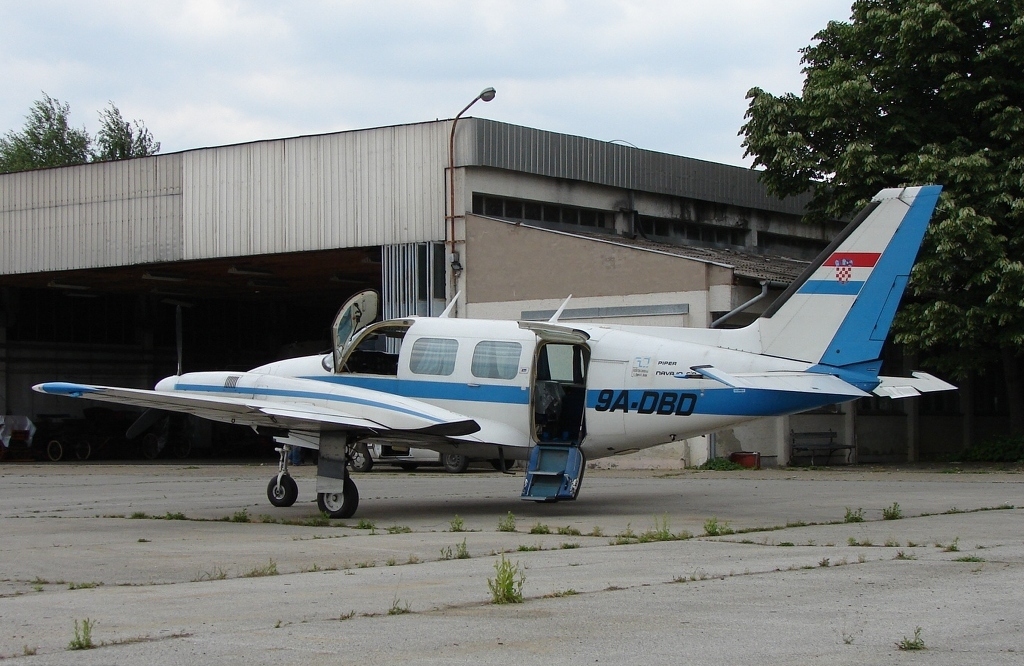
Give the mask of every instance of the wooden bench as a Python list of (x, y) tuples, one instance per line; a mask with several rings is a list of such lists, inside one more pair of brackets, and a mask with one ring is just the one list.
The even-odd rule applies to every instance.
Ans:
[(815, 453), (827, 452), (826, 465), (830, 461), (833, 454), (837, 451), (847, 451), (847, 462), (849, 462), (849, 452), (853, 450), (853, 445), (843, 444), (836, 441), (838, 433), (832, 429), (825, 431), (801, 432), (791, 431), (791, 450), (794, 455), (798, 452), (805, 452), (811, 455), (811, 465), (815, 466)]

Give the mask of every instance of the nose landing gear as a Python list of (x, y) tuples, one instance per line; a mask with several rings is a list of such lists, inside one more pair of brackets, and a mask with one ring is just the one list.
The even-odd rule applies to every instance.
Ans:
[(288, 507), (294, 504), (298, 496), (298, 486), (288, 472), (288, 459), (291, 448), (289, 445), (283, 445), (275, 449), (280, 457), (278, 474), (270, 480), (267, 489), (267, 495), (271, 504), (276, 507)]

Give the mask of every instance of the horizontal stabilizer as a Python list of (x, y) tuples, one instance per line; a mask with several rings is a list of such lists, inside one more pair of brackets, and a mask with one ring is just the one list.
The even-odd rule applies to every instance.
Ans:
[(851, 384), (833, 375), (820, 373), (787, 371), (732, 375), (711, 366), (693, 366), (691, 369), (705, 377), (719, 382), (737, 390), (759, 390), (780, 391), (830, 395), (848, 399), (870, 395)]
[(880, 384), (872, 391), (875, 395), (897, 399), (917, 396), (922, 393), (953, 390), (958, 387), (924, 372), (912, 372), (913, 378), (879, 376)]

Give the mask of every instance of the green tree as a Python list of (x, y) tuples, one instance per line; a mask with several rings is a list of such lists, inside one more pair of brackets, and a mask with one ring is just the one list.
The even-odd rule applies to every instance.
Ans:
[(1024, 433), (1024, 393), (1021, 382), (1021, 348), (1024, 343), (1024, 8), (1024, 0), (856, 0), (850, 22), (830, 22), (802, 52), (805, 78), (802, 93), (776, 96), (757, 88), (749, 90), (747, 120), (741, 131), (747, 153), (765, 170), (762, 177), (770, 191), (782, 196), (812, 191), (809, 219), (847, 216), (883, 187), (938, 182), (945, 187), (911, 280), (911, 296), (896, 319), (896, 340), (921, 353), (930, 364), (960, 379), (986, 363), (1001, 362), (1008, 394), (1013, 432)]
[(118, 108), (111, 101), (108, 107), (100, 111), (101, 128), (96, 136), (97, 149), (93, 159), (100, 161), (115, 160), (152, 155), (159, 151), (161, 143), (154, 141), (152, 134), (139, 119), (131, 122), (124, 120)]
[(85, 129), (74, 129), (69, 125), (70, 106), (52, 98), (44, 92), (43, 99), (33, 103), (24, 127), (20, 132), (9, 131), (0, 141), (0, 172), (4, 173), (32, 169), (86, 163), (91, 156), (90, 149), (91, 139)]

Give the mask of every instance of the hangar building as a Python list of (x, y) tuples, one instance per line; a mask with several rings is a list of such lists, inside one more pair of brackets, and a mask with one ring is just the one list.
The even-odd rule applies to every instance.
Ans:
[[(728, 325), (745, 324), (764, 309), (843, 226), (839, 223), (808, 226), (800, 221), (805, 200), (770, 197), (751, 170), (476, 118), (464, 118), (458, 125), (449, 166), (450, 120), (238, 144), (135, 159), (0, 175), (0, 413), (30, 415), (81, 410), (84, 405), (30, 392), (31, 384), (54, 379), (142, 387), (176, 371), (176, 338), (182, 341), (184, 370), (244, 369), (280, 358), (327, 349), (330, 318), (347, 296), (368, 286), (382, 291), (384, 316), (435, 315), (458, 293), (455, 316), (545, 320), (570, 293), (574, 297), (561, 319), (704, 327), (730, 313)], [(790, 418), (721, 434), (718, 454), (747, 447), (786, 463)], [(853, 417), (836, 413), (818, 415), (854, 437)], [(692, 463), (708, 454), (677, 447), (659, 455)], [(906, 456), (905, 428), (896, 430)]]

